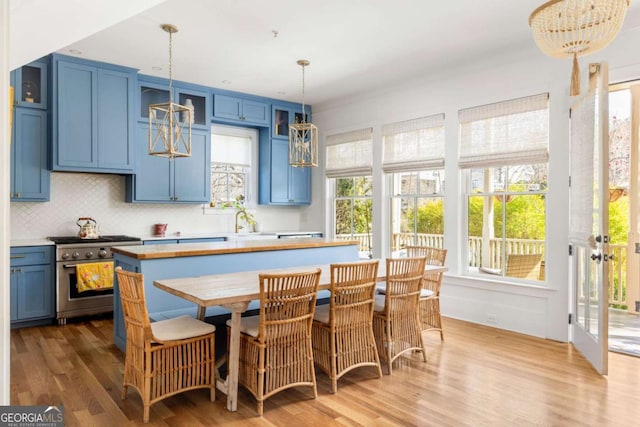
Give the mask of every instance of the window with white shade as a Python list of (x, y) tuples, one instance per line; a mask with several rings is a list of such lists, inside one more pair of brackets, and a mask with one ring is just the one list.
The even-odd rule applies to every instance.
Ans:
[(403, 256), (405, 246), (426, 246), (443, 247), (444, 239), (444, 199), (443, 195), (444, 183), (444, 113), (385, 125), (382, 130), (383, 136), (383, 171), (389, 175), (391, 192), (390, 207), (391, 234), (390, 239), (392, 256)]
[(509, 280), (544, 281), (544, 258), (546, 238), (546, 200), (548, 169), (549, 122), (548, 95), (542, 94), (459, 111), (460, 138), (459, 165), (467, 177), (467, 255), (469, 272), (482, 274), (497, 275)]
[(333, 204), (334, 236), (338, 239), (359, 241), (360, 254), (361, 258), (372, 258), (372, 195), (373, 191), (372, 178), (372, 128), (326, 136), (326, 146), (325, 169)]
[(248, 206), (252, 201), (255, 185), (252, 172), (258, 139), (257, 133), (254, 129), (223, 126), (212, 126), (211, 143), (211, 207), (222, 208), (236, 206)]

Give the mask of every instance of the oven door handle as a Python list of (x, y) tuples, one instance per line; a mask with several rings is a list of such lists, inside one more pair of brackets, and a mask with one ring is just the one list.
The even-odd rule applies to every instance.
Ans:
[(68, 265), (63, 265), (63, 268), (68, 269), (74, 268), (75, 269), (78, 264), (74, 264), (70, 265), (66, 264)]

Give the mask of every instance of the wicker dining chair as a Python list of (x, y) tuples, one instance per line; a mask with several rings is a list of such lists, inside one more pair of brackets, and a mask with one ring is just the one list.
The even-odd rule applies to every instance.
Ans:
[(427, 357), (420, 325), (418, 307), (422, 277), (423, 279), (426, 258), (422, 257), (412, 258), (386, 258), (386, 284), (385, 293), (376, 295), (375, 300), (373, 322), (373, 329), (379, 356), (381, 360), (387, 363), (389, 374), (391, 373), (393, 361), (406, 352), (422, 351), (424, 363), (427, 361)]
[[(443, 334), (441, 313), (440, 306), (440, 293), (443, 276), (443, 272), (438, 273), (425, 273), (422, 282), (422, 286), (419, 304), (420, 318), (422, 331), (439, 331), (441, 340), (443, 340)], [(440, 266), (444, 266), (448, 250), (434, 247), (420, 246), (406, 246), (407, 257), (426, 257), (426, 264)]]
[(355, 368), (369, 366), (375, 367), (379, 378), (382, 374), (372, 327), (372, 322), (376, 282), (379, 260), (348, 263), (336, 263), (331, 265), (331, 286), (330, 303), (316, 307), (312, 329), (312, 342), (315, 365), (325, 372), (331, 378), (333, 394), (337, 392), (337, 382), (340, 377)]
[(143, 274), (125, 271), (118, 266), (115, 270), (117, 279), (127, 335), (122, 399), (126, 399), (129, 386), (133, 387), (143, 399), (143, 420), (146, 424), (149, 420), (150, 405), (175, 394), (194, 389), (205, 388), (210, 390), (210, 400), (215, 402), (215, 326), (211, 325), (188, 316), (183, 316), (151, 323), (148, 315), (145, 298)]
[(304, 386), (312, 387), (314, 399), (317, 395), (311, 338), (311, 329), (321, 271), (317, 268), (313, 271), (277, 274), (260, 274), (260, 304), (259, 315), (241, 318), (240, 350), (238, 382), (250, 391), (256, 399), (258, 415), (262, 416), (264, 400), (275, 394), (291, 387)]

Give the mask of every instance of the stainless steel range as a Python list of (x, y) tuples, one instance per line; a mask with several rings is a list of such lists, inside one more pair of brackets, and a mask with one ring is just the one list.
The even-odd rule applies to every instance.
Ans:
[(65, 325), (67, 318), (105, 313), (113, 310), (113, 289), (79, 291), (77, 284), (77, 265), (98, 262), (109, 262), (114, 258), (110, 247), (115, 246), (137, 245), (141, 243), (139, 238), (123, 235), (113, 235), (111, 236), (102, 236), (96, 239), (82, 239), (75, 236), (49, 237), (56, 245), (56, 297), (57, 319), (59, 325)]

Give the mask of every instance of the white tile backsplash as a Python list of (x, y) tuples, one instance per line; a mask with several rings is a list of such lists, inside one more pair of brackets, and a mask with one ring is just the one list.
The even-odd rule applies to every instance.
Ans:
[[(11, 202), (11, 239), (38, 238), (50, 236), (75, 235), (78, 230), (76, 222), (79, 217), (91, 217), (97, 221), (101, 234), (123, 234), (146, 236), (153, 234), (153, 223), (168, 223), (167, 236), (179, 231), (184, 234), (218, 232), (233, 232), (234, 224), (234, 211), (230, 209), (228, 214), (212, 215), (204, 215), (202, 205), (156, 204), (141, 204), (125, 203), (125, 176), (106, 174), (73, 173), (51, 172), (51, 197), (49, 202), (39, 203)], [(301, 213), (306, 208), (290, 207), (259, 207), (254, 210), (254, 215), (262, 230), (299, 230)]]

